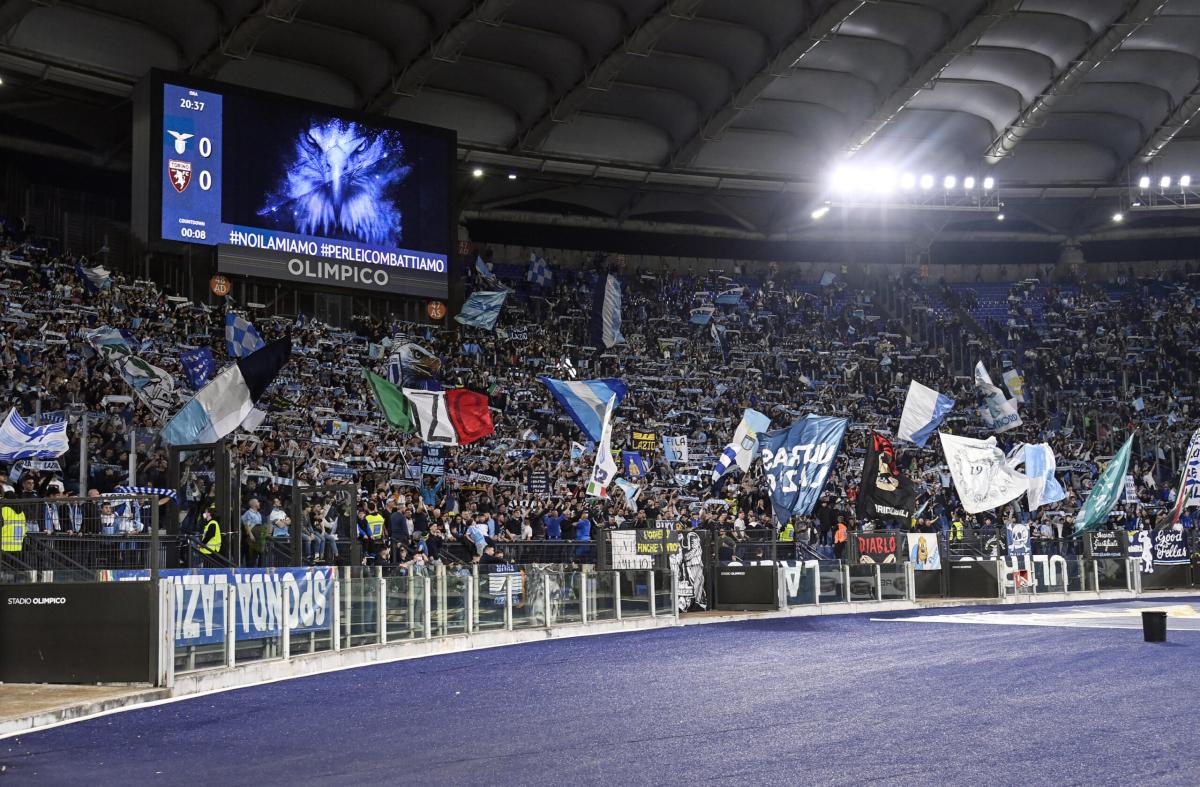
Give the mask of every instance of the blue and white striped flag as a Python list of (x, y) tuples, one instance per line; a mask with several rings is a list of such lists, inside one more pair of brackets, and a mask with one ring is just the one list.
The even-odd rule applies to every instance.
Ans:
[(109, 273), (103, 266), (85, 267), (82, 259), (76, 263), (75, 273), (81, 280), (89, 294), (94, 294), (111, 286), (111, 277)]
[(621, 316), (622, 290), (620, 282), (615, 275), (609, 274), (596, 286), (593, 310), (591, 317), (591, 330), (593, 341), (606, 348), (610, 348), (625, 341), (621, 333)]
[(142, 495), (154, 496), (161, 498), (169, 498), (173, 500), (177, 500), (177, 493), (174, 489), (149, 486), (135, 486), (119, 485), (114, 488), (114, 492), (119, 494)]
[(538, 287), (546, 287), (550, 285), (552, 281), (552, 273), (544, 259), (535, 253), (531, 252), (529, 265), (526, 277), (527, 281)]
[(955, 405), (954, 400), (914, 380), (910, 384), (905, 402), (897, 435), (897, 439), (908, 441), (923, 447)]
[(499, 291), (483, 291), (473, 293), (464, 304), (460, 312), (454, 319), (459, 323), (487, 330), (493, 330), (500, 314), (503, 305), (508, 294), (507, 290)]
[(11, 461), (26, 459), (55, 459), (68, 451), (68, 442), (65, 422), (33, 426), (27, 423), (13, 407), (0, 426), (0, 460)]
[(758, 451), (758, 436), (766, 432), (770, 425), (770, 418), (755, 409), (747, 408), (731, 442), (724, 449), (712, 473), (712, 482), (715, 483), (735, 466), (746, 472)]
[(265, 342), (251, 323), (234, 312), (230, 311), (226, 313), (225, 328), (225, 335), (227, 346), (227, 353), (230, 358), (241, 358), (246, 357), (265, 346)]

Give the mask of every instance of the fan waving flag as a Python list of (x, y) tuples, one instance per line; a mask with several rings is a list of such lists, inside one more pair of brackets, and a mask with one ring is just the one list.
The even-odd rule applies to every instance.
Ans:
[(382, 377), (364, 368), (364, 375), (371, 386), (377, 402), (389, 425), (404, 433), (412, 433), (414, 429), (411, 405), (400, 388)]
[(607, 498), (607, 488), (616, 476), (618, 469), (611, 453), (611, 425), (613, 412), (616, 406), (616, 397), (612, 396), (605, 404), (605, 408), (602, 415), (601, 438), (598, 442), (596, 456), (591, 477), (586, 486), (586, 495), (594, 497)]
[(760, 435), (770, 427), (770, 418), (754, 409), (747, 407), (735, 432), (733, 439), (724, 449), (712, 473), (712, 483), (717, 482), (736, 465), (744, 473), (748, 471), (750, 465), (758, 451)]
[(818, 500), (835, 460), (848, 424), (848, 419), (808, 414), (787, 428), (766, 433), (760, 437), (760, 450), (771, 496), (772, 509), (777, 520), (783, 525), (795, 516), (808, 516)]
[(600, 442), (605, 410), (609, 399), (614, 399), (612, 406), (614, 410), (624, 398), (627, 392), (627, 386), (618, 379), (612, 378), (578, 381), (560, 381), (542, 375), (537, 379), (546, 386), (557, 402), (583, 432), (594, 442)]
[(1178, 522), (1184, 510), (1191, 507), (1200, 506), (1200, 429), (1196, 429), (1191, 438), (1181, 474), (1180, 484), (1177, 490), (1175, 502), (1172, 507), (1170, 522), (1174, 524)]
[(465, 445), (492, 434), (494, 430), (486, 394), (460, 388), (441, 391), (432, 391), (404, 388), (403, 393), (411, 403), (416, 417), (418, 432), (425, 443), (448, 445)]
[(265, 343), (253, 325), (248, 321), (230, 310), (226, 313), (225, 326), (225, 334), (227, 349), (227, 355), (231, 358), (244, 358), (264, 347)]
[(211, 377), (215, 369), (215, 361), (211, 349), (207, 347), (201, 347), (195, 349), (182, 352), (179, 358), (189, 385), (193, 390), (199, 390)]
[(625, 341), (621, 333), (622, 287), (616, 276), (609, 274), (595, 286), (595, 295), (591, 320), (591, 332), (594, 343), (610, 348)]
[(66, 453), (69, 447), (66, 432), (66, 425), (65, 421), (39, 426), (33, 426), (27, 423), (13, 407), (0, 426), (0, 460), (9, 461), (32, 459), (54, 459)]
[(897, 435), (897, 439), (909, 441), (923, 448), (928, 440), (953, 408), (956, 401), (914, 380), (910, 384), (905, 402)]
[(1004, 454), (996, 445), (995, 436), (982, 440), (956, 436), (938, 432), (949, 470), (964, 510), (968, 513), (973, 514), (993, 509), (1010, 502), (1028, 491), (1029, 481), (1025, 476), (1012, 470), (1006, 462)]
[(473, 293), (463, 305), (455, 320), (461, 324), (480, 328), (489, 331), (494, 329), (503, 305), (508, 294), (507, 290), (499, 291), (482, 291)]
[(892, 442), (884, 436), (872, 431), (868, 442), (856, 506), (857, 516), (861, 519), (895, 521), (907, 526), (915, 508), (915, 492), (911, 480), (900, 471)]
[(529, 265), (526, 276), (527, 281), (537, 287), (546, 287), (550, 285), (552, 281), (552, 272), (544, 259), (535, 253), (531, 252)]
[(88, 293), (93, 294), (110, 287), (112, 282), (110, 273), (102, 266), (86, 267), (82, 260), (76, 264), (75, 273), (82, 281)]
[(1124, 481), (1130, 460), (1133, 434), (1126, 441), (1101, 474), (1092, 488), (1083, 508), (1077, 514), (1074, 525), (1075, 533), (1095, 529), (1104, 522), (1124, 491)]
[(169, 445), (190, 445), (215, 443), (238, 428), (252, 413), (256, 404), (290, 358), (291, 350), (291, 338), (284, 338), (273, 342), (226, 368), (202, 389), (174, 415), (162, 430), (161, 437)]

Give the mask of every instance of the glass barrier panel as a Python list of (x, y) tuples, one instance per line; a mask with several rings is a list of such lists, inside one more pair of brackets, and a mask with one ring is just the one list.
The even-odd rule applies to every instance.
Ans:
[(379, 576), (373, 567), (350, 567), (344, 570), (341, 592), (342, 596), (349, 599), (349, 616), (343, 618), (347, 636), (343, 641), (343, 647), (353, 647), (379, 643), (378, 628), (379, 605), (384, 601), (380, 597), (380, 587)]
[(620, 587), (622, 618), (647, 617), (650, 613), (649, 578), (650, 570), (629, 569), (618, 572)]
[[(501, 629), (505, 628), (505, 616), (506, 598), (509, 576), (517, 573), (509, 567), (489, 566), (480, 565), (476, 567), (478, 571), (477, 594), (476, 602), (477, 630), (482, 631)], [(512, 584), (514, 611), (520, 596), (521, 584), (519, 574)], [(494, 570), (500, 568), (504, 570)]]
[(849, 565), (849, 600), (854, 601), (872, 601), (876, 599), (877, 585), (874, 564)]
[(840, 566), (836, 567), (824, 567), (820, 568), (819, 590), (821, 603), (840, 602), (846, 600), (847, 589), (844, 583), (843, 573)]
[(231, 589), (226, 576), (207, 576), (196, 573), (160, 579), (160, 582), (171, 583), (174, 589), (173, 633), (175, 669), (177, 673), (223, 667), (225, 663), (226, 637), (226, 591)]
[(557, 602), (551, 606), (552, 615), (551, 620), (553, 625), (582, 622), (582, 599), (584, 574), (578, 570), (562, 569), (549, 572), (552, 596)]
[[(508, 572), (505, 579), (512, 587), (512, 617), (514, 629), (531, 628), (546, 627), (546, 602), (549, 597), (553, 617), (555, 607), (559, 602), (556, 596), (559, 584), (555, 579), (556, 572), (527, 568), (523, 568), (516, 572)], [(547, 586), (544, 578), (550, 576), (549, 596), (547, 596)]]
[(612, 571), (602, 571), (600, 572), (591, 572), (585, 575), (588, 579), (588, 621), (594, 621), (616, 620), (615, 596), (618, 586), (617, 573)]
[(467, 633), (467, 597), (471, 575), (469, 568), (461, 566), (447, 568), (440, 577), (434, 578), (431, 582), (432, 599), (431, 604), (431, 612), (433, 620), (433, 636), (447, 636)]
[(230, 602), (235, 636), (235, 664), (282, 657), (282, 616), (283, 596), (279, 582), (269, 573), (251, 569), (236, 569), (231, 572)]
[(333, 567), (275, 569), (276, 575), (282, 576), (282, 588), (288, 595), (289, 655), (295, 656), (332, 649), (332, 627), (334, 616), (334, 571)]
[[(675, 613), (673, 609), (674, 589), (672, 585), (674, 579), (671, 570), (655, 570), (655, 607), (657, 616), (671, 616)], [(708, 608), (708, 601), (704, 587), (700, 587), (698, 597), (690, 599), (692, 603), (701, 608)], [(687, 597), (681, 596), (679, 601), (681, 605), (689, 602)]]
[(796, 606), (809, 605), (817, 603), (816, 592), (816, 577), (819, 573), (819, 565), (814, 561), (806, 562), (788, 561), (781, 565), (780, 570), (783, 574), (784, 587), (788, 606)]
[(907, 598), (907, 572), (905, 563), (879, 564), (881, 600), (902, 600)]
[(388, 642), (392, 642), (423, 638), (425, 634), (424, 599), (425, 595), (425, 574), (422, 568), (418, 574), (406, 568), (392, 570), (385, 575), (385, 591), (386, 613), (385, 620)]

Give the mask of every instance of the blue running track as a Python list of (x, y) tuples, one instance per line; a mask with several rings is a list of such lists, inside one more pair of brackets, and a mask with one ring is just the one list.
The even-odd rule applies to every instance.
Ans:
[(1200, 782), (1200, 750), (1193, 731), (1200, 702), (1200, 631), (1173, 631), (1167, 645), (1143, 644), (1140, 630), (872, 621), (863, 615), (718, 624), (537, 643), (367, 667), (242, 689), (103, 717), (0, 742), (7, 783), (159, 785), (178, 784), (524, 784), (542, 787), (582, 784), (832, 784), (1193, 785)]

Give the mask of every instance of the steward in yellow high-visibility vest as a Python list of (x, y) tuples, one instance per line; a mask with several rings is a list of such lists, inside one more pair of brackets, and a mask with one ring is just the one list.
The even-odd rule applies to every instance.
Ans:
[(376, 512), (373, 511), (366, 516), (366, 521), (369, 535), (372, 540), (378, 540), (382, 538), (383, 534), (385, 521), (384, 517)]
[(790, 542), (794, 541), (794, 525), (790, 520), (784, 527), (779, 536), (779, 541), (783, 541)]
[(951, 522), (950, 539), (952, 541), (962, 541), (964, 538), (964, 525), (960, 518), (956, 518)]
[(0, 527), (0, 550), (7, 552), (17, 552), (22, 550), (26, 529), (26, 518), (25, 513), (5, 504), (0, 511), (0, 517), (2, 517), (2, 527)]
[(219, 523), (215, 517), (215, 509), (210, 509), (203, 514), (206, 519), (199, 550), (202, 555), (210, 555), (220, 553), (222, 545), (222, 535)]

